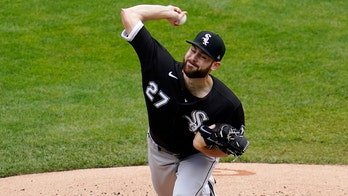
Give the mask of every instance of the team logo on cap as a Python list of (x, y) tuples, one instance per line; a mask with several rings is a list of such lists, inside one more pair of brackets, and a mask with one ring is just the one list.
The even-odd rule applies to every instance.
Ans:
[(203, 43), (206, 47), (209, 43), (209, 40), (212, 36), (210, 34), (206, 34), (204, 35), (206, 36), (202, 37), (203, 40), (202, 45)]

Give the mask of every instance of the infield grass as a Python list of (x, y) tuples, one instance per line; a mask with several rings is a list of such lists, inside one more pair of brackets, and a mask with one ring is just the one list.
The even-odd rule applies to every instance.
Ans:
[[(119, 36), (122, 29), (119, 13), (121, 8), (139, 4), (139, 0), (123, 2), (109, 0), (83, 1), (6, 0), (1, 3), (0, 14), (0, 177), (30, 173), (88, 168), (147, 164), (146, 142), (147, 118), (141, 87), (140, 71), (137, 58), (131, 46)], [(165, 21), (154, 21), (146, 24), (150, 31), (180, 61), (188, 48), (184, 40), (191, 39), (201, 30), (211, 30), (220, 34), (227, 44), (227, 53), (223, 60), (223, 66), (213, 74), (228, 85), (240, 98), (244, 105), (247, 127), (246, 136), (251, 142), (250, 150), (237, 161), (244, 162), (330, 164), (348, 164), (348, 105), (347, 101), (348, 79), (348, 2), (344, 0), (309, 0), (231, 1), (227, 0), (213, 1), (159, 1), (149, 0), (149, 4), (174, 4), (189, 12), (187, 23), (181, 27), (173, 28)], [(232, 161), (231, 157), (222, 161)]]

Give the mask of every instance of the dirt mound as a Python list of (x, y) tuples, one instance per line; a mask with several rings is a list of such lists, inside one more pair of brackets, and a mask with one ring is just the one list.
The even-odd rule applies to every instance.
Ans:
[[(232, 163), (219, 163), (213, 175), (217, 179), (216, 189), (218, 196), (243, 195), (263, 196), (276, 195), (333, 195), (337, 196), (342, 195), (348, 195), (348, 165), (305, 165), (283, 164)], [(150, 180), (150, 172), (148, 166), (138, 166), (134, 167), (121, 167), (111, 168), (89, 169), (69, 171), (16, 176), (5, 178), (0, 178), (0, 185), (1, 195), (21, 195), (25, 196), (36, 195), (54, 195), (58, 196), (63, 195), (112, 195), (133, 196), (155, 195)]]

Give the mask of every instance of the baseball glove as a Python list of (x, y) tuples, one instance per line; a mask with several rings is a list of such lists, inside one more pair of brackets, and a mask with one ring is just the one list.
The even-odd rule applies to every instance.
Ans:
[(249, 145), (249, 141), (244, 137), (244, 127), (242, 126), (239, 130), (229, 124), (217, 123), (215, 127), (212, 129), (205, 125), (202, 125), (199, 129), (199, 131), (204, 140), (207, 145), (207, 148), (211, 149), (214, 148), (218, 148), (225, 153), (235, 155), (233, 156), (238, 157), (240, 156), (245, 152)]

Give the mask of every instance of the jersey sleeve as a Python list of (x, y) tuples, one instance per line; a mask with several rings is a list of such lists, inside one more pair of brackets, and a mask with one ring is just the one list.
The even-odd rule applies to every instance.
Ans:
[(214, 87), (214, 95), (211, 97), (216, 98), (217, 96), (219, 100), (215, 100), (210, 103), (215, 104), (215, 106), (219, 112), (216, 113), (213, 118), (215, 118), (216, 122), (221, 123), (227, 123), (237, 128), (240, 128), (241, 126), (245, 126), (245, 119), (243, 106), (241, 102), (237, 96), (224, 84), (219, 80), (213, 77), (215, 86)]
[(122, 37), (126, 39), (133, 47), (137, 55), (140, 62), (143, 73), (149, 73), (163, 69), (167, 70), (174, 60), (170, 54), (157, 40), (153, 38), (149, 31), (146, 28), (141, 21), (135, 26), (129, 35), (124, 31), (121, 33)]

